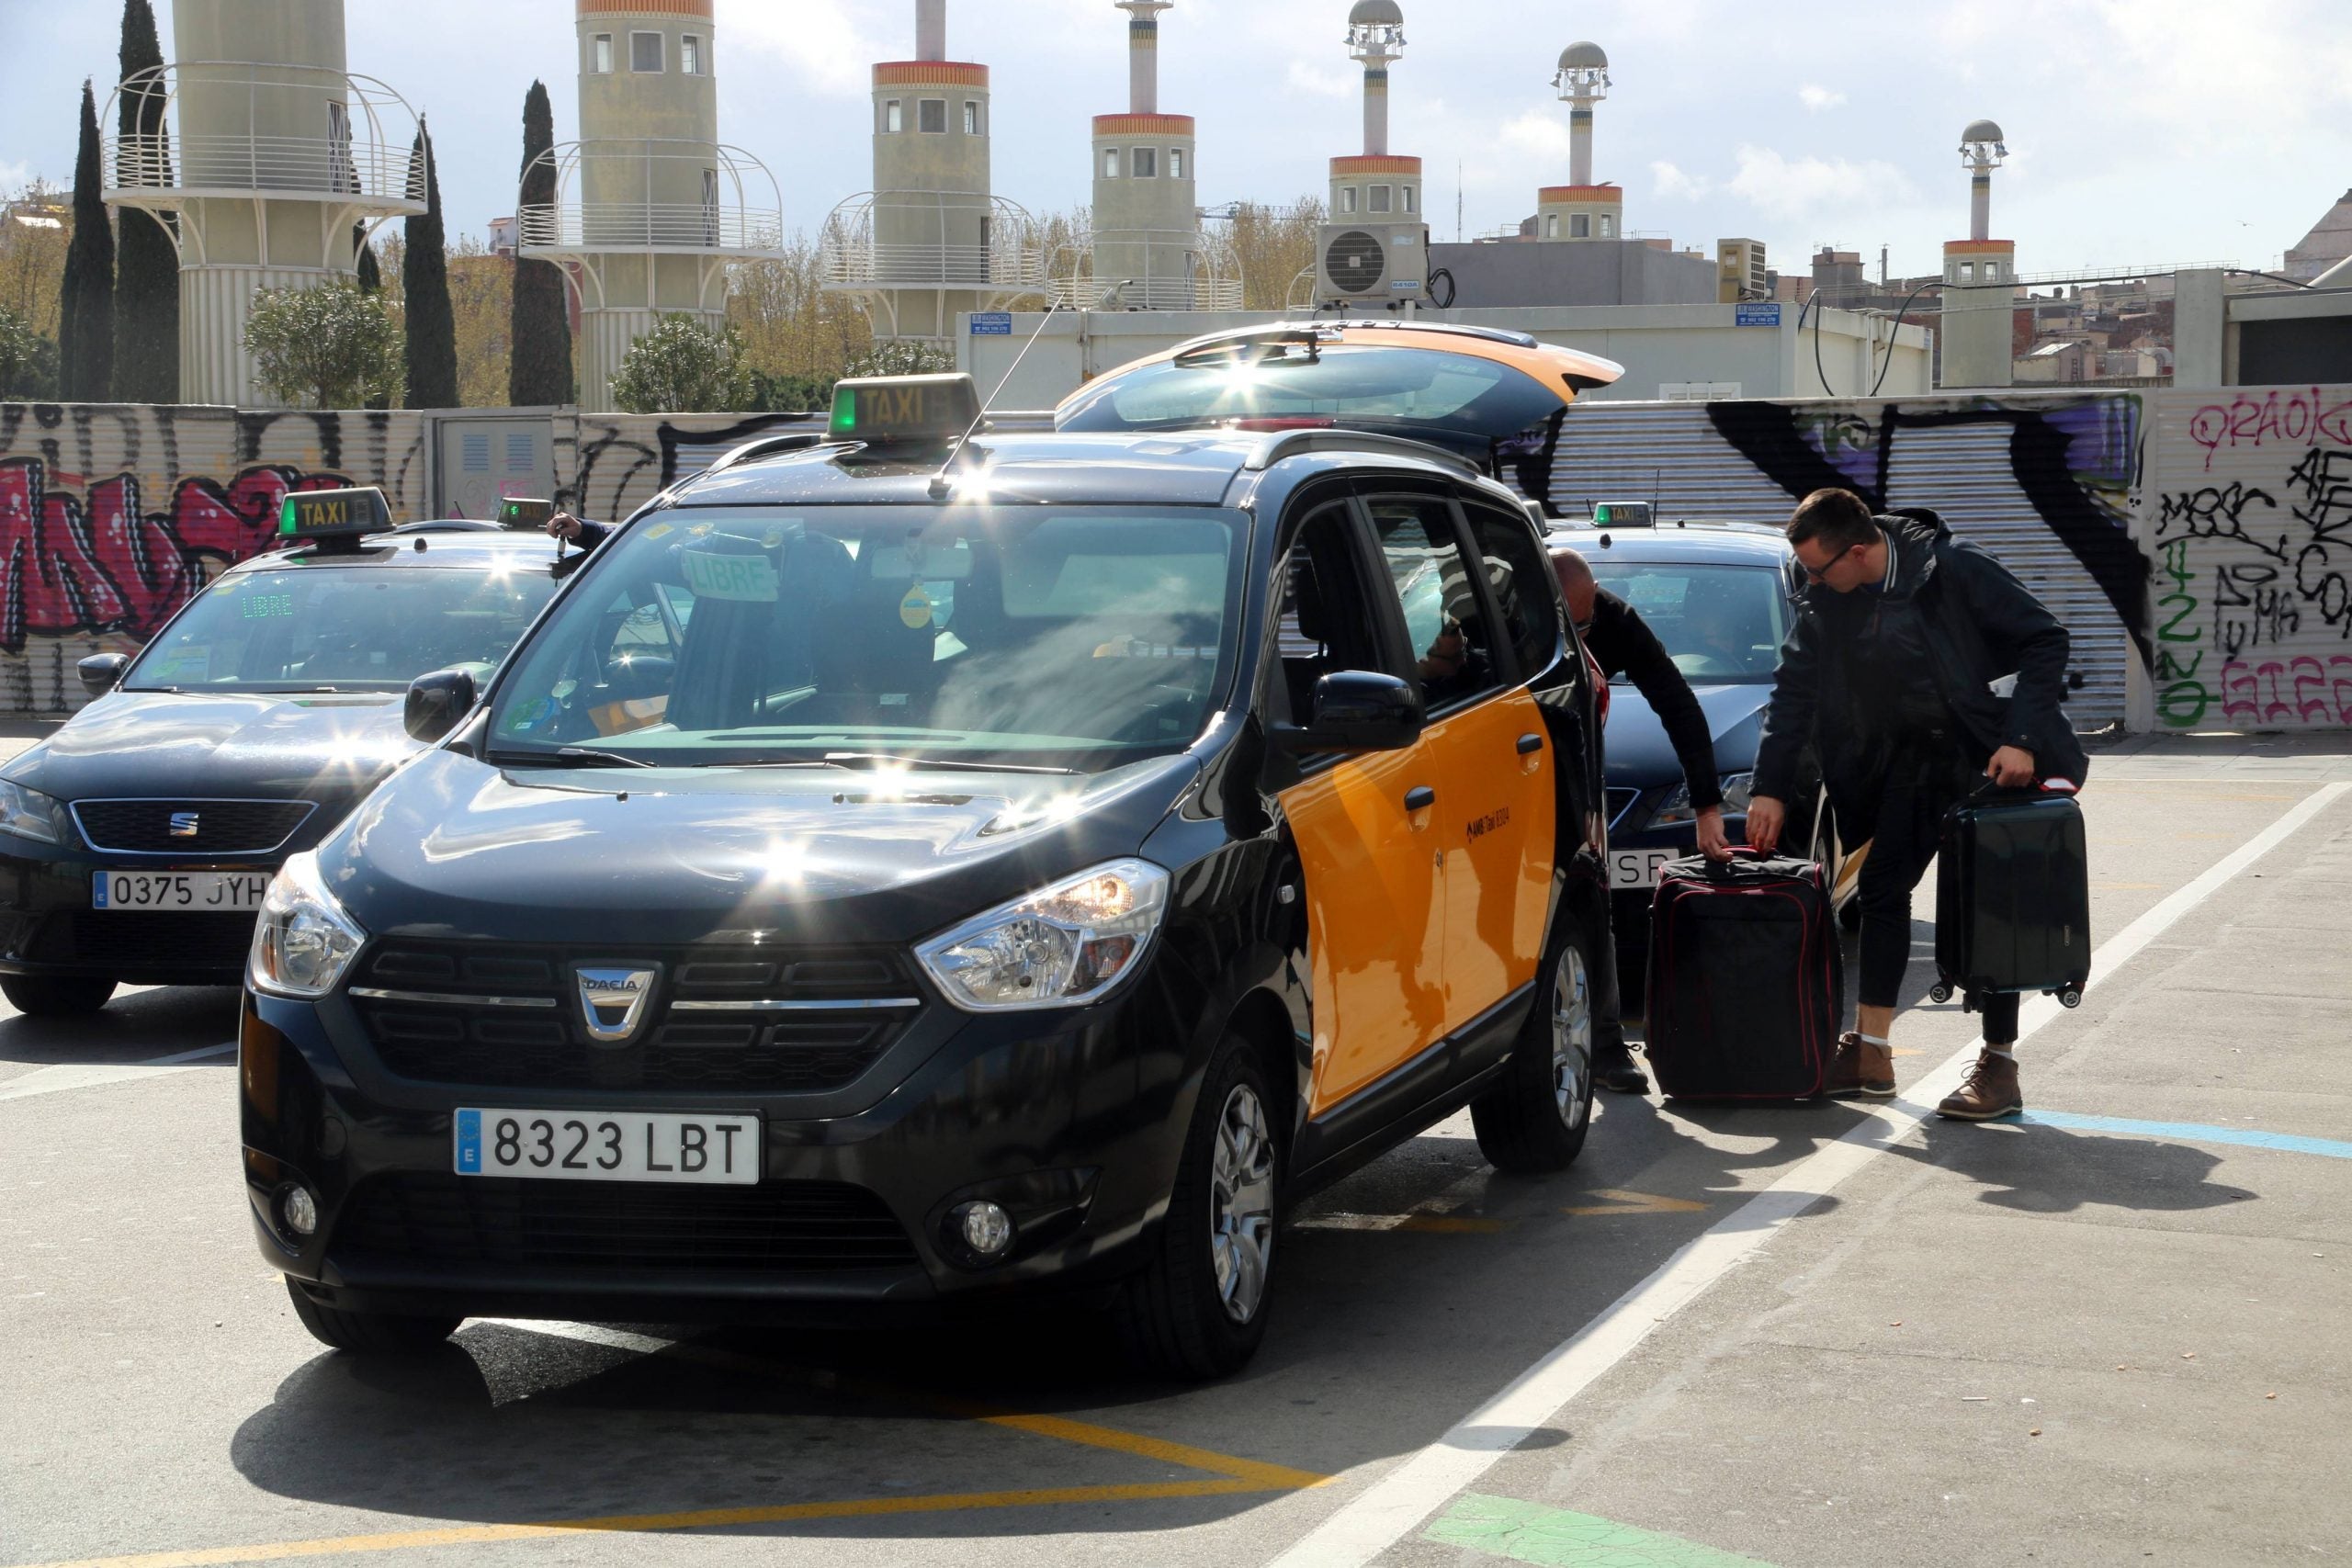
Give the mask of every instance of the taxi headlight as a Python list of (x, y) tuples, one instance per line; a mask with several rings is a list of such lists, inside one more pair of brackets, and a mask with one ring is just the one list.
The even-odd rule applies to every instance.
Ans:
[[(1723, 774), (1718, 782), (1722, 795), (1722, 809), (1726, 817), (1745, 816), (1752, 799), (1753, 773)], [(1648, 826), (1662, 827), (1690, 823), (1696, 820), (1686, 782), (1675, 786), (1650, 819)]]
[(70, 841), (63, 802), (5, 780), (0, 780), (0, 830), (31, 839), (62, 845)]
[(247, 980), (257, 989), (289, 997), (314, 998), (332, 991), (366, 940), (366, 932), (345, 912), (323, 883), (315, 852), (304, 852), (288, 858), (268, 887), (250, 953)]
[(1095, 1001), (1138, 966), (1166, 908), (1169, 873), (1137, 859), (1122, 859), (1099, 865), (988, 911), (916, 947), (922, 966), (954, 1005), (967, 1010), (1009, 1010), (1075, 1006)]

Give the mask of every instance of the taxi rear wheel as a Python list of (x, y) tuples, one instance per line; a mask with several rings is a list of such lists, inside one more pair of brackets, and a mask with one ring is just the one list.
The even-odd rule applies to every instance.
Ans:
[(1542, 991), (1498, 1082), (1471, 1104), (1473, 1126), (1482, 1155), (1497, 1168), (1509, 1173), (1532, 1174), (1565, 1168), (1581, 1154), (1592, 1117), (1595, 1006), (1589, 966), (1577, 942), (1565, 939), (1552, 956)]
[(365, 1355), (417, 1354), (447, 1340), (464, 1320), (456, 1316), (396, 1314), (331, 1308), (315, 1302), (292, 1280), (285, 1281), (295, 1313), (306, 1329), (322, 1343), (338, 1350)]
[(1282, 1125), (1255, 1052), (1246, 1040), (1227, 1035), (1209, 1065), (1190, 1127), (1166, 1216), (1145, 1268), (1125, 1285), (1117, 1308), (1122, 1334), (1132, 1357), (1152, 1370), (1177, 1377), (1205, 1379), (1227, 1375), (1247, 1363), (1263, 1339), (1272, 1295), (1272, 1268), (1283, 1163)]
[(64, 1017), (86, 1015), (102, 1009), (116, 989), (116, 981), (103, 977), (44, 976), (0, 976), (0, 992), (20, 1014), (32, 1017)]

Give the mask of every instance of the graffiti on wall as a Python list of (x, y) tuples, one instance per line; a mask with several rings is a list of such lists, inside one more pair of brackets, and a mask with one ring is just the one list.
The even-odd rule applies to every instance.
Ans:
[(85, 700), (70, 666), (89, 652), (134, 649), (223, 566), (268, 547), (278, 503), (287, 491), (368, 482), (384, 487), (396, 518), (422, 515), (425, 509), (424, 415), (401, 412), (241, 411), (145, 405), (0, 404), (0, 712), (56, 712)]
[[(638, 415), (611, 413), (579, 415), (574, 432), (558, 432), (557, 465), (576, 476), (563, 500), (596, 519), (620, 522), (669, 485), (697, 472), (730, 448), (767, 434), (822, 430), (820, 415), (794, 413), (751, 415)], [(568, 434), (573, 449), (564, 449)]]
[(2165, 432), (2142, 507), (2154, 550), (2154, 711), (2159, 724), (2172, 728), (2335, 728), (2352, 724), (2352, 388), (2312, 388), (2171, 394), (2160, 420)]

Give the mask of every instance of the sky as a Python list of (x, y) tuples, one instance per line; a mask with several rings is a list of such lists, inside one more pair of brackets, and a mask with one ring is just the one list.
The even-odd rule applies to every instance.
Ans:
[[(1614, 85), (1596, 117), (1595, 176), (1623, 186), (1626, 229), (1710, 250), (1720, 236), (1765, 240), (1772, 266), (1796, 271), (1820, 244), (1889, 257), (1894, 276), (1938, 271), (1942, 241), (1966, 237), (1968, 188), (1957, 149), (1961, 127), (1982, 116), (2001, 123), (2011, 154), (1994, 180), (1993, 233), (2017, 241), (2019, 274), (2218, 262), (2268, 268), (2352, 186), (2352, 0), (1959, 0), (1804, 8), (1696, 0), (1406, 0), (1408, 51), (1392, 71), (1392, 150), (1425, 159), (1426, 207), (1438, 240), (1491, 232), (1533, 212), (1536, 187), (1567, 180), (1567, 111), (1548, 84), (1558, 51), (1579, 36), (1603, 45)], [(1329, 156), (1360, 151), (1359, 74), (1343, 50), (1346, 0), (1181, 0), (1162, 19), (1162, 110), (1199, 118), (1199, 197), (1204, 207), (1323, 194)], [(448, 229), (478, 235), (514, 207), (522, 98), (535, 74), (548, 81), (560, 141), (576, 134), (574, 7), (565, 0), (403, 0), (347, 7), (348, 66), (394, 86), (435, 126)], [(775, 179), (787, 228), (816, 231), (831, 207), (870, 186), (869, 63), (912, 54), (913, 0), (718, 0), (715, 51), (722, 138), (763, 160)], [(1126, 108), (1125, 18), (1107, 0), (949, 0), (949, 54), (993, 68), (994, 191), (1040, 214), (1081, 206), (1089, 197), (1089, 116)], [(120, 8), (116, 0), (0, 0), (0, 184), (71, 178), (76, 96), (84, 75), (111, 85)], [(169, 0), (154, 0), (166, 59), (173, 54)]]

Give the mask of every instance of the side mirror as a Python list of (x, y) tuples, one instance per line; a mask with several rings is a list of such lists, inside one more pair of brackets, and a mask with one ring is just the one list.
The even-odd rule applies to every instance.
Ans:
[(94, 697), (104, 695), (118, 684), (130, 662), (128, 656), (118, 653), (103, 653), (84, 658), (77, 661), (77, 674), (85, 690)]
[(1423, 703), (1417, 687), (1386, 673), (1346, 670), (1323, 675), (1317, 684), (1312, 718), (1306, 726), (1277, 725), (1272, 731), (1274, 741), (1291, 751), (1355, 753), (1403, 750), (1418, 741), (1424, 723)]
[(403, 716), (404, 728), (412, 738), (428, 744), (438, 741), (451, 732), (476, 703), (479, 691), (472, 672), (455, 670), (430, 673), (415, 678), (406, 694)]

